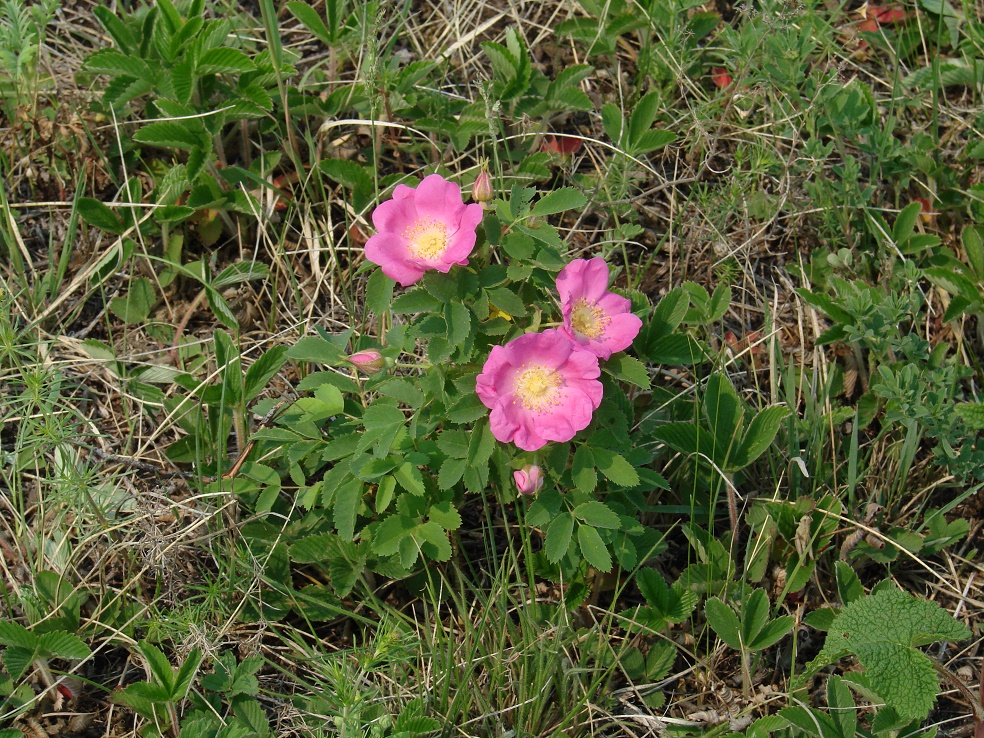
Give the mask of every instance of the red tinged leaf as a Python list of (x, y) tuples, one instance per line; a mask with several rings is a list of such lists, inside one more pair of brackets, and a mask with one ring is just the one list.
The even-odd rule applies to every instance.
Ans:
[(879, 29), (879, 24), (877, 20), (873, 18), (869, 18), (858, 23), (858, 30), (864, 32), (877, 32)]
[(582, 148), (582, 143), (581, 139), (562, 135), (548, 135), (542, 140), (540, 148), (544, 151), (553, 152), (563, 156), (574, 154)]
[(729, 87), (733, 82), (733, 78), (724, 67), (716, 67), (711, 69), (712, 80), (715, 86), (721, 89)]
[(906, 11), (900, 8), (893, 6), (878, 6), (869, 4), (867, 8), (867, 17), (875, 19), (879, 25), (892, 25), (900, 23), (907, 19), (908, 15)]

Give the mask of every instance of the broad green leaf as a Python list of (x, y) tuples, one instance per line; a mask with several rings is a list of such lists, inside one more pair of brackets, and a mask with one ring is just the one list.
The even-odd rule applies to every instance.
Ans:
[(644, 346), (645, 356), (648, 362), (655, 364), (688, 366), (699, 363), (704, 360), (707, 353), (702, 344), (689, 335), (683, 334), (673, 334), (658, 339)]
[(965, 402), (957, 403), (953, 408), (954, 414), (964, 420), (971, 429), (978, 430), (984, 430), (984, 403), (978, 402)]
[(609, 572), (612, 567), (612, 560), (607, 547), (596, 529), (589, 525), (582, 524), (578, 528), (578, 543), (582, 554), (587, 563), (602, 572)]
[(272, 348), (265, 352), (247, 369), (244, 379), (244, 398), (248, 403), (260, 394), (269, 382), (277, 373), (286, 361), (286, 354), (288, 347), (281, 345)]
[(199, 60), (196, 69), (198, 75), (213, 74), (234, 74), (253, 71), (255, 66), (248, 56), (241, 51), (228, 47), (221, 47), (206, 51)]
[(19, 681), (21, 677), (27, 670), (37, 657), (36, 650), (15, 646), (8, 646), (3, 653), (3, 662), (11, 679), (15, 681)]
[(828, 632), (822, 652), (809, 664), (799, 680), (804, 680), (826, 666), (854, 653), (866, 671), (864, 675), (873, 691), (877, 694), (905, 720), (924, 720), (932, 708), (939, 689), (939, 680), (931, 662), (917, 647), (943, 640), (958, 641), (971, 637), (971, 631), (934, 602), (916, 597), (893, 587), (887, 587), (847, 605), (835, 619)]
[(756, 637), (769, 621), (770, 605), (767, 594), (763, 589), (757, 588), (750, 592), (745, 598), (740, 610), (740, 638), (746, 648), (751, 648)]
[(840, 738), (853, 738), (857, 735), (858, 711), (850, 689), (843, 679), (836, 675), (832, 675), (828, 678), (827, 687), (827, 702), (831, 719), (837, 727), (837, 733)]
[(156, 646), (145, 640), (137, 643), (137, 648), (143, 656), (155, 684), (163, 687), (169, 696), (173, 690), (174, 684), (174, 672), (166, 655)]
[[(984, 281), (984, 239), (981, 227), (969, 225), (962, 230), (962, 244), (967, 255), (968, 263), (972, 270), (978, 281)], [(984, 139), (980, 142), (984, 145)]]
[(363, 417), (363, 424), (365, 428), (365, 432), (357, 448), (361, 451), (374, 445), (374, 455), (378, 457), (387, 456), (398, 432), (405, 427), (406, 420), (402, 411), (394, 406), (378, 400), (365, 410)]
[(530, 215), (536, 217), (540, 217), (570, 210), (583, 208), (587, 203), (587, 199), (583, 193), (571, 187), (562, 187), (544, 195), (533, 205)]
[(651, 130), (644, 133), (639, 139), (635, 141), (632, 147), (632, 153), (636, 155), (647, 153), (663, 148), (674, 141), (677, 137), (677, 134), (668, 130)]
[(110, 302), (110, 309), (118, 317), (125, 322), (131, 324), (139, 324), (146, 320), (156, 299), (156, 295), (153, 284), (148, 277), (138, 277), (130, 283), (126, 296), (114, 297)]
[(634, 107), (630, 117), (628, 135), (630, 146), (634, 151), (638, 149), (638, 144), (644, 134), (650, 130), (654, 122), (660, 106), (661, 98), (661, 92), (655, 91), (641, 97)]
[(462, 477), (468, 465), (467, 459), (463, 458), (447, 458), (441, 465), (438, 477), (438, 485), (440, 489), (445, 490), (449, 489), (455, 485)]
[(769, 648), (780, 640), (791, 631), (795, 623), (795, 619), (791, 616), (787, 615), (779, 617), (768, 622), (765, 626), (761, 628), (752, 641), (748, 643), (748, 648), (754, 651), (763, 650)]
[(0, 645), (11, 647), (18, 647), (32, 651), (36, 648), (38, 641), (38, 637), (22, 625), (11, 621), (0, 621)]
[(834, 565), (836, 582), (839, 599), (842, 605), (847, 605), (865, 596), (865, 590), (853, 568), (847, 563), (843, 561), (837, 561)]
[(366, 309), (377, 315), (382, 315), (391, 307), (395, 282), (380, 270), (376, 270), (369, 277), (366, 288)]
[(662, 297), (653, 312), (646, 330), (648, 340), (656, 340), (670, 335), (682, 322), (689, 307), (689, 295), (683, 288), (677, 287)]
[(454, 505), (449, 501), (443, 501), (431, 506), (428, 512), (428, 517), (437, 523), (446, 531), (453, 531), (459, 529), (462, 523), (461, 517)]
[(694, 592), (685, 589), (678, 584), (668, 586), (661, 575), (654, 570), (645, 568), (638, 571), (636, 577), (636, 582), (651, 611), (644, 614), (650, 617), (673, 623), (681, 622), (687, 618), (696, 606), (697, 596)]
[(315, 563), (328, 560), (333, 556), (333, 548), (331, 544), (332, 534), (316, 534), (299, 539), (289, 547), (290, 559), (296, 563)]
[(286, 5), (289, 11), (313, 34), (323, 43), (329, 47), (334, 46), (336, 40), (316, 10), (307, 2), (288, 2)]
[(522, 316), (526, 316), (526, 308), (522, 300), (510, 288), (503, 287), (486, 290), (489, 302), (501, 311), (512, 317)]
[(407, 491), (417, 496), (423, 496), (425, 493), (423, 478), (419, 469), (409, 462), (405, 462), (396, 469), (393, 475), (401, 486)]
[(446, 420), (455, 423), (467, 423), (472, 422), (484, 416), (488, 413), (488, 409), (482, 402), (476, 393), (468, 393), (456, 401), (447, 411)]
[(104, 203), (96, 199), (83, 197), (78, 200), (76, 206), (78, 213), (87, 224), (117, 235), (122, 234), (126, 229), (123, 222), (111, 208)]
[(463, 431), (453, 429), (442, 431), (438, 437), (438, 447), (446, 456), (456, 458), (466, 458), (468, 451), (468, 440)]
[(174, 675), (173, 687), (171, 691), (171, 701), (175, 702), (185, 697), (189, 690), (194, 677), (202, 660), (202, 653), (197, 649), (192, 649)]
[(384, 381), (380, 384), (374, 386), (373, 389), (383, 395), (391, 397), (408, 406), (415, 409), (420, 407), (424, 399), (423, 393), (416, 385), (405, 379), (397, 378)]
[(712, 597), (707, 600), (705, 607), (705, 614), (708, 623), (714, 631), (730, 648), (740, 651), (742, 647), (739, 619), (735, 613), (724, 601), (717, 597)]
[(784, 406), (773, 406), (764, 409), (757, 413), (749, 425), (739, 448), (730, 458), (729, 465), (732, 469), (741, 469), (747, 466), (757, 459), (772, 443), (782, 423), (789, 414), (789, 409)]
[(447, 326), (447, 338), (450, 346), (460, 346), (473, 332), (471, 310), (463, 303), (456, 300), (445, 305), (445, 319)]
[(597, 474), (595, 470), (595, 465), (594, 456), (591, 449), (586, 446), (581, 446), (575, 451), (572, 466), (572, 476), (575, 484), (579, 490), (589, 494), (593, 492), (597, 485)]
[(425, 289), (417, 288), (397, 296), (390, 306), (390, 312), (395, 315), (412, 314), (435, 311), (444, 303)]
[(188, 150), (200, 144), (200, 135), (179, 122), (169, 121), (159, 121), (145, 125), (133, 134), (133, 139), (138, 142), (165, 148), (174, 148)]
[(396, 479), (392, 476), (385, 476), (378, 481), (374, 503), (374, 509), (376, 513), (381, 513), (386, 511), (389, 507), (394, 497), (397, 484)]
[(396, 514), (387, 518), (376, 528), (373, 543), (373, 549), (375, 553), (385, 556), (396, 554), (399, 550), (400, 542), (416, 528), (416, 521), (405, 515)]
[(597, 528), (616, 529), (621, 527), (619, 516), (606, 505), (599, 501), (590, 501), (581, 504), (574, 508), (572, 515), (577, 519), (583, 523)]
[(838, 323), (849, 324), (853, 323), (853, 317), (848, 311), (834, 303), (832, 299), (825, 294), (813, 292), (804, 288), (799, 288), (795, 291), (803, 300), (812, 306), (820, 309), (829, 317)]
[(638, 471), (621, 455), (605, 449), (593, 448), (594, 461), (597, 468), (609, 481), (621, 487), (630, 488), (638, 486), (640, 482)]
[(551, 563), (558, 563), (568, 552), (573, 535), (574, 519), (568, 512), (561, 512), (550, 524), (546, 530), (544, 547), (547, 558)]
[(603, 127), (608, 136), (616, 146), (621, 145), (625, 130), (626, 124), (620, 109), (615, 105), (611, 103), (607, 103), (603, 105), (601, 112)]
[(70, 660), (81, 660), (89, 657), (91, 652), (87, 645), (76, 635), (61, 630), (42, 634), (38, 639), (37, 651), (39, 655), (50, 658), (60, 658)]
[(613, 354), (604, 365), (603, 369), (617, 379), (628, 382), (646, 390), (651, 389), (649, 371), (641, 361), (624, 353)]
[(446, 531), (435, 521), (428, 521), (419, 526), (415, 532), (415, 537), (430, 546), (424, 546), (424, 552), (429, 558), (440, 562), (450, 560), (452, 551)]
[(362, 504), (363, 488), (363, 482), (358, 479), (353, 479), (335, 490), (332, 512), (335, 527), (342, 539), (346, 541), (353, 540), (358, 511)]
[(892, 229), (892, 238), (897, 245), (907, 240), (913, 234), (922, 206), (919, 202), (913, 202), (901, 210), (897, 216)]
[(738, 444), (737, 437), (743, 426), (744, 409), (729, 379), (717, 372), (708, 379), (704, 396), (703, 408), (713, 431), (713, 439), (715, 446), (714, 460), (725, 460), (731, 455)]

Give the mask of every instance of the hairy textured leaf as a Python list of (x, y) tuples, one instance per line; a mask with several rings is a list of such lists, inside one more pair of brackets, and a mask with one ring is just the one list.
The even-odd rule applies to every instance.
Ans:
[(923, 720), (932, 708), (939, 688), (939, 681), (931, 662), (917, 647), (943, 640), (959, 641), (971, 637), (971, 631), (935, 603), (891, 587), (849, 603), (833, 621), (821, 653), (809, 664), (801, 679), (807, 678), (826, 666), (854, 653), (865, 668), (865, 675), (873, 691), (906, 720)]
[(78, 636), (62, 631), (54, 631), (40, 636), (38, 640), (38, 653), (47, 657), (59, 658), (71, 660), (79, 660), (87, 658), (91, 653), (90, 649)]

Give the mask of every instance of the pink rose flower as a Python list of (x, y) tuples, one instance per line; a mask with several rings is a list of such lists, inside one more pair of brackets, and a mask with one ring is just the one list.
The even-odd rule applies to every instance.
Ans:
[(581, 350), (557, 330), (553, 329), (536, 334), (525, 334), (502, 346), (493, 347), (481, 373), (477, 378), (476, 391), (483, 404), (490, 408), (490, 426), (494, 436), (501, 442), (512, 442), (525, 451), (535, 451), (551, 441), (565, 442), (589, 425), (593, 412), (600, 404), (603, 392), (598, 358), (590, 352)]
[(514, 471), (514, 478), (518, 491), (522, 494), (530, 496), (542, 488), (544, 481), (540, 467), (536, 465), (527, 465), (523, 469)]
[(381, 266), (383, 272), (404, 287), (417, 282), (427, 270), (435, 269), (446, 274), (454, 264), (467, 265), (469, 255), (476, 244), (476, 229), (483, 216), (483, 208), (478, 204), (464, 205), (459, 186), (434, 173), (426, 177), (416, 189), (400, 184), (394, 189), (393, 198), (379, 205), (371, 215), (377, 233), (368, 239), (365, 248), (365, 255), (368, 260)]
[(609, 274), (608, 266), (603, 258), (597, 257), (589, 260), (580, 259), (572, 261), (558, 275), (556, 283), (561, 300), (563, 322), (562, 333), (580, 347), (607, 361), (613, 353), (628, 348), (642, 327), (642, 320), (632, 313), (630, 300), (607, 290)]

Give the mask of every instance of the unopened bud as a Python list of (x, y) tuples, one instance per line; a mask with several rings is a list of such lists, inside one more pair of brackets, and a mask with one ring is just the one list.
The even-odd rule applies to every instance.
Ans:
[(349, 356), (347, 360), (357, 368), (358, 370), (368, 374), (374, 373), (382, 369), (386, 364), (385, 360), (379, 351), (373, 350), (366, 350), (355, 353)]
[(483, 169), (475, 180), (472, 190), (472, 198), (475, 202), (484, 203), (492, 200), (494, 193), (492, 178), (488, 170)]
[(520, 493), (526, 495), (531, 495), (537, 492), (543, 485), (544, 481), (540, 467), (536, 465), (527, 465), (523, 469), (514, 471), (514, 479), (517, 487)]

